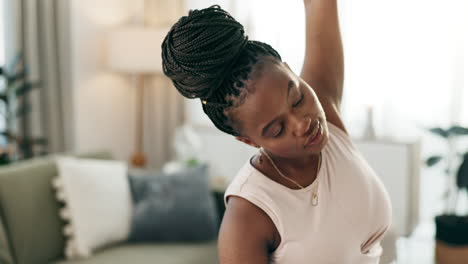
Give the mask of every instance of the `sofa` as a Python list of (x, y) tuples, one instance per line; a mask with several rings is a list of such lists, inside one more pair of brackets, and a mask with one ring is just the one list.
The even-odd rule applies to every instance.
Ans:
[[(217, 246), (216, 241), (192, 243), (121, 243), (101, 249), (88, 259), (76, 260), (66, 260), (64, 256), (65, 237), (61, 234), (64, 223), (57, 214), (61, 205), (55, 198), (51, 182), (52, 178), (57, 175), (57, 168), (53, 156), (46, 156), (16, 163), (8, 166), (0, 167), (0, 264), (40, 264), (44, 263), (65, 264), (117, 264), (122, 263), (200, 264), (218, 263)], [(395, 232), (392, 228), (387, 234), (382, 243), (384, 251), (380, 264), (391, 264), (396, 260), (396, 251), (395, 242), (397, 238)], [(86, 158), (107, 159), (112, 159), (111, 155), (106, 151), (92, 153), (73, 156)], [(220, 215), (224, 213), (223, 193), (213, 191)]]
[[(125, 242), (109, 246), (100, 250), (87, 259), (75, 260), (66, 260), (64, 256), (65, 239), (62, 233), (64, 223), (59, 216), (58, 211), (62, 205), (56, 200), (53, 188), (51, 184), (52, 178), (57, 175), (57, 168), (52, 155), (19, 162), (0, 168), (0, 264), (40, 264), (44, 263), (67, 264), (88, 264), (151, 263), (174, 264), (205, 264), (218, 263), (216, 241), (184, 243), (129, 243)], [(113, 159), (109, 152), (101, 151), (92, 153), (73, 156), (77, 157), (103, 159)]]

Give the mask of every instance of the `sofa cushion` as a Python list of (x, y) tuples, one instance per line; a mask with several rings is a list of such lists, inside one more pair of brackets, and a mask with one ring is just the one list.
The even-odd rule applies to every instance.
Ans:
[(0, 217), (0, 263), (5, 264), (13, 264), (13, 260), (11, 254), (10, 255), (9, 243), (7, 238), (5, 229), (2, 222), (2, 220)]
[[(62, 233), (63, 222), (60, 220), (58, 212), (61, 205), (55, 200), (51, 182), (52, 178), (57, 175), (57, 170), (53, 155), (20, 162), (0, 168), (0, 217), (4, 220), (4, 224), (10, 244), (11, 250), (11, 254), (14, 258), (16, 264), (46, 263), (59, 258), (63, 255), (64, 239)], [(102, 152), (83, 156), (93, 158), (101, 158), (106, 159), (110, 158), (110, 153)]]
[(145, 264), (149, 263), (160, 264), (214, 264), (218, 263), (218, 259), (216, 241), (201, 243), (164, 243), (142, 244), (124, 244), (99, 251), (89, 259), (79, 260), (65, 260), (53, 262), (53, 264), (126, 264), (130, 263), (135, 264)]
[(157, 242), (182, 241), (209, 241), (217, 237), (218, 227), (218, 217), (215, 202), (210, 189), (207, 163), (195, 166), (185, 167), (170, 173), (159, 171), (133, 170), (129, 172), (129, 177), (135, 209), (129, 241), (136, 242), (144, 242), (153, 241)]
[(127, 174), (128, 168), (126, 161), (86, 159), (81, 159), (70, 157), (62, 157), (56, 160), (59, 174), (54, 180), (54, 185), (57, 189), (57, 198), (65, 203), (59, 214), (68, 224), (63, 228), (68, 239), (66, 243), (65, 256), (70, 259), (75, 258), (84, 258), (89, 256), (98, 248), (117, 243), (127, 240), (130, 229), (132, 214), (132, 201)]

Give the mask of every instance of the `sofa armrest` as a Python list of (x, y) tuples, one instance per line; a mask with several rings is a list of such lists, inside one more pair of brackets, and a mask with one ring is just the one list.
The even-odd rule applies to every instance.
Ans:
[(0, 218), (0, 263), (7, 264), (13, 264), (13, 260), (11, 252), (10, 246), (4, 225), (3, 225), (1, 217)]

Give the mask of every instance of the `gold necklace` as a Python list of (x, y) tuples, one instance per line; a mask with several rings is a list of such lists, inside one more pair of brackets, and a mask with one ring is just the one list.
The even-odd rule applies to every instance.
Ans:
[[(304, 187), (295, 181), (286, 176), (281, 172), (273, 161), (270, 157), (263, 149), (264, 148), (260, 148), (260, 152), (266, 156), (276, 170), (279, 174), (279, 175), (295, 184), (302, 189), (305, 189), (305, 187)], [(311, 202), (313, 206), (316, 206), (318, 203), (318, 188), (317, 191), (313, 192)], [(317, 176), (321, 165), (322, 158), (322, 154), (320, 151), (319, 156), (319, 158), (317, 170)], [(317, 181), (317, 177), (316, 178)]]

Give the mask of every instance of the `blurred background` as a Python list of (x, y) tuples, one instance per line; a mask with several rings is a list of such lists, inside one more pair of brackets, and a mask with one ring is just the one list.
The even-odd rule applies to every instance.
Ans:
[[(217, 3), (243, 24), (250, 39), (266, 42), (273, 46), (296, 73), (300, 72), (304, 55), (305, 33), (303, 1), (257, 0), (61, 0), (0, 0), (0, 164), (0, 184), (7, 184), (8, 170), (37, 159), (64, 153), (89, 153), (106, 150), (116, 160), (125, 161), (129, 168), (171, 173), (191, 164), (208, 164), (208, 182), (222, 216), (222, 192), (239, 169), (256, 150), (217, 130), (203, 113), (200, 101), (184, 99), (161, 72), (160, 43), (171, 26), (191, 9), (201, 9)], [(467, 175), (468, 165), (462, 170), (464, 160), (468, 160), (468, 74), (467, 61), (468, 10), (466, 1), (399, 0), (387, 1), (359, 0), (338, 0), (340, 21), (345, 57), (345, 77), (342, 116), (352, 138), (387, 187), (393, 204), (393, 229), (385, 247), (387, 263), (433, 263), (436, 250), (436, 215), (468, 215)], [(6, 196), (0, 191), (0, 224), (4, 223), (5, 240), (0, 239), (12, 263), (29, 263), (18, 256), (27, 245), (18, 248), (7, 207), (2, 203)], [(184, 262), (176, 262), (178, 253), (166, 256), (170, 263), (196, 263), (197, 253)], [(41, 259), (52, 262), (61, 257), (52, 255)], [(468, 263), (467, 253), (462, 256), (467, 262), (439, 262), (444, 263)], [(449, 257), (460, 253), (450, 251)], [(465, 244), (468, 249), (468, 230)], [(212, 244), (206, 251), (215, 250)], [(95, 258), (94, 263), (105, 263)], [(163, 249), (160, 254), (169, 254)]]

